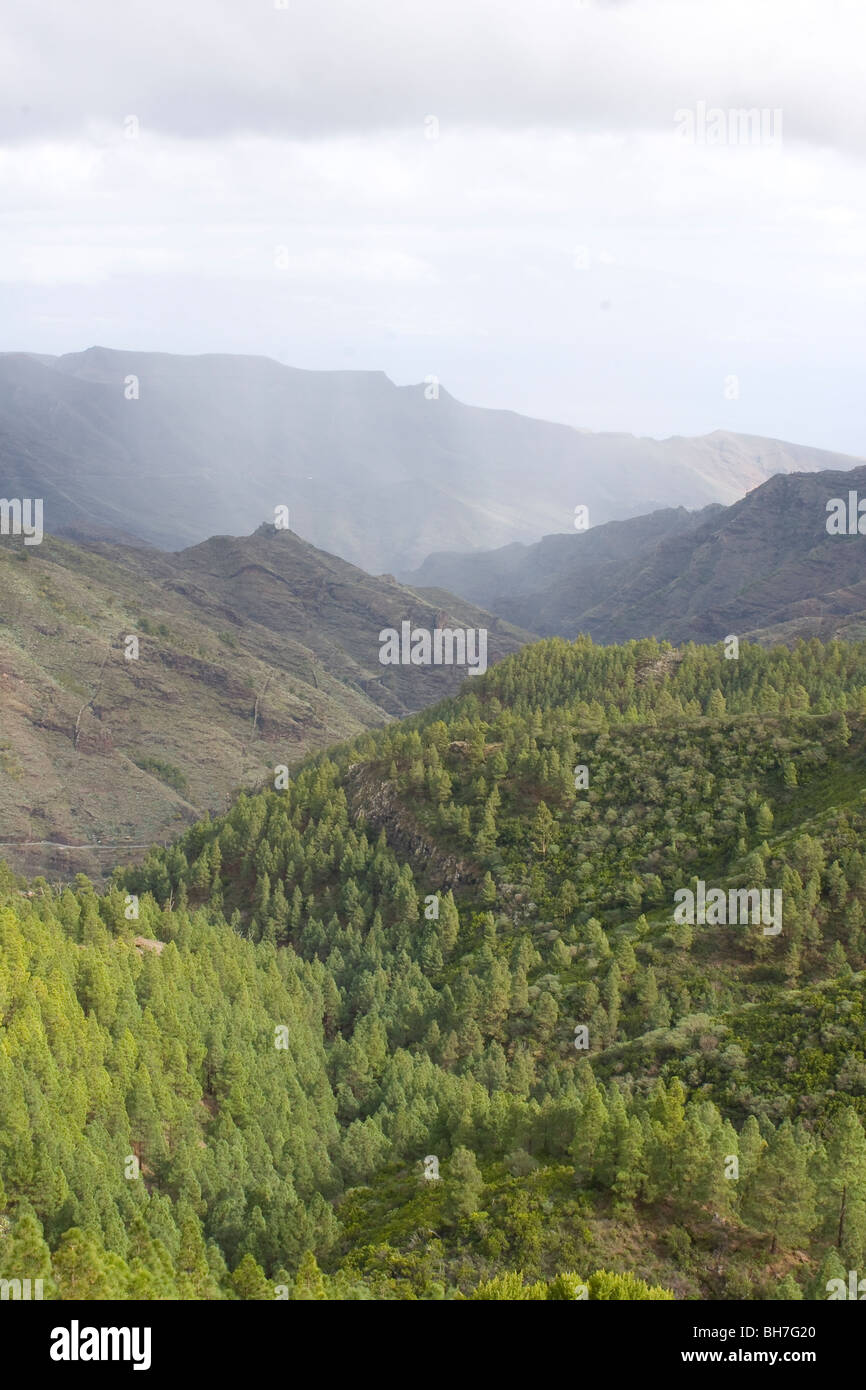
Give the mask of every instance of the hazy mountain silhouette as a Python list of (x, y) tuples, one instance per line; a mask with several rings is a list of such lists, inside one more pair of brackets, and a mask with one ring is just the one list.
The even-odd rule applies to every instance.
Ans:
[(549, 536), (531, 546), (514, 545), (485, 554), (434, 554), (417, 570), (403, 576), (412, 586), (433, 590), (446, 587), (535, 632), (572, 637), (583, 631), (605, 643), (652, 635), (675, 641), (716, 641), (729, 634), (757, 633), (765, 641), (787, 641), (798, 635), (862, 637), (866, 631), (866, 536), (828, 535), (826, 502), (854, 490), (866, 497), (866, 465), (851, 470), (775, 476), (727, 509), (715, 505), (697, 512), (668, 510), (566, 536)]
[(487, 548), (573, 530), (575, 506), (588, 505), (592, 525), (665, 507), (731, 503), (775, 472), (854, 465), (856, 460), (801, 446), (718, 431), (702, 438), (657, 440), (616, 433), (594, 434), (504, 411), (467, 406), (433, 385), (397, 387), (381, 372), (297, 370), (262, 357), (215, 355), (193, 357), (95, 348), (61, 357), (26, 354), (0, 354), (0, 479), (4, 496), (43, 497), (47, 530), (100, 523), (161, 547), (180, 548), (215, 534), (247, 534), (278, 505), (289, 506), (291, 527), (312, 542), (373, 572), (414, 567), (433, 551)]

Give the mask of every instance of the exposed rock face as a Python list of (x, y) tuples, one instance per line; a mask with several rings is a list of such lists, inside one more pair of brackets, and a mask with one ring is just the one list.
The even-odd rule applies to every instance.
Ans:
[(456, 855), (445, 854), (418, 824), (413, 815), (399, 798), (392, 784), (380, 776), (377, 770), (368, 764), (360, 763), (353, 766), (347, 774), (346, 784), (350, 807), (356, 821), (363, 820), (375, 834), (383, 830), (391, 850), (422, 868), (425, 879), (435, 880), (442, 892), (460, 885), (477, 882), (483, 876), (476, 866)]
[(143, 955), (144, 951), (151, 951), (160, 956), (165, 947), (165, 943), (157, 940), (140, 936), (136, 936), (133, 940), (133, 944), (138, 953)]

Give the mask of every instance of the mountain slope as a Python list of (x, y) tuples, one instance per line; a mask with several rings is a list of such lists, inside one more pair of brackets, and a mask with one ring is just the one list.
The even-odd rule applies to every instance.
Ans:
[(572, 611), (584, 612), (614, 589), (638, 556), (694, 529), (701, 519), (720, 514), (725, 509), (715, 504), (696, 514), (684, 508), (664, 509), (627, 520), (607, 523), (576, 534), (547, 536), (533, 545), (514, 544), (497, 550), (462, 553), (442, 552), (430, 555), (419, 568), (406, 572), (404, 581), (427, 592), (452, 586), (454, 590), (497, 611), (525, 606), (536, 614), (538, 632), (555, 635), (570, 619)]
[[(31, 871), (73, 872), (81, 867), (98, 876), (119, 852), (110, 845), (149, 844), (209, 810), (221, 809), (234, 788), (274, 777), (274, 765), (290, 764), (317, 748), (416, 709), (456, 689), (467, 672), (461, 667), (382, 666), (379, 661), (379, 631), (407, 620), (421, 626), (488, 627), (488, 660), (495, 661), (529, 637), (448, 595), (434, 605), (387, 578), (377, 579), (287, 533), (270, 528), (248, 538), (217, 537), (178, 555), (93, 542), (85, 546), (49, 537), (37, 548), (6, 537), (0, 551), (0, 842), (36, 842), (30, 850), (0, 850)], [(138, 637), (139, 658), (126, 660), (126, 637)], [(96, 846), (91, 850), (69, 851), (49, 842)]]
[[(438, 706), (314, 757), (283, 790), (239, 797), (226, 816), (201, 822), (97, 896), (86, 883), (58, 895), (0, 874), (0, 1165), (0, 1277), (42, 1277), (59, 1298), (576, 1299), (584, 1281), (591, 1299), (826, 1300), (830, 1283), (866, 1257), (866, 933), (866, 645), (804, 643), (795, 651), (743, 645), (737, 662), (696, 645), (681, 653), (650, 640), (603, 648), (555, 639), (524, 648)], [(717, 891), (782, 893), (769, 934), (758, 920), (687, 921), (673, 913), (680, 894), (701, 880)]]
[(381, 372), (303, 372), (263, 358), (222, 356), (188, 357), (95, 348), (57, 358), (0, 354), (0, 471), (6, 496), (44, 497), (47, 530), (95, 522), (129, 531), (156, 545), (178, 548), (217, 534), (250, 531), (278, 505), (288, 505), (293, 529), (372, 572), (411, 567), (435, 549), (486, 548), (572, 529), (576, 505), (588, 505), (592, 524), (672, 505), (696, 507), (715, 501), (729, 503), (777, 471), (848, 466), (856, 461), (805, 447), (718, 431), (703, 438), (658, 441), (619, 434), (593, 434), (515, 414), (466, 406), (440, 388), (437, 399), (428, 399), (424, 385), (398, 388)]
[(573, 636), (582, 631), (605, 643), (654, 634), (674, 642), (719, 640), (731, 633), (760, 635), (761, 641), (789, 641), (800, 635), (861, 634), (866, 612), (866, 550), (863, 537), (827, 533), (827, 501), (854, 490), (866, 496), (866, 466), (849, 471), (775, 476), (727, 509), (711, 507), (696, 513), (670, 510), (593, 529), (571, 537), (548, 537), (534, 546), (476, 555), (436, 555), (404, 578), (415, 586), (451, 586), (508, 618), (544, 634)]

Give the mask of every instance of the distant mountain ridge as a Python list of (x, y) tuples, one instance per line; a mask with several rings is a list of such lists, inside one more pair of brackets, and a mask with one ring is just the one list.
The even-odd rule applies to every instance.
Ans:
[(866, 536), (830, 535), (827, 530), (827, 501), (854, 491), (866, 498), (866, 465), (851, 470), (775, 476), (727, 509), (714, 505), (695, 513), (669, 509), (570, 536), (549, 536), (531, 547), (513, 546), (484, 555), (435, 555), (402, 578), (423, 593), (449, 588), (540, 634), (571, 637), (583, 632), (606, 644), (650, 635), (673, 641), (713, 642), (733, 633), (770, 643), (805, 636), (862, 638), (866, 633)]
[(318, 546), (373, 572), (411, 569), (433, 551), (483, 549), (572, 530), (575, 506), (588, 506), (592, 525), (666, 507), (729, 504), (776, 472), (852, 466), (857, 460), (807, 447), (719, 431), (701, 438), (657, 440), (613, 433), (596, 434), (503, 411), (463, 405), (435, 382), (398, 388), (381, 372), (299, 370), (262, 357), (218, 355), (196, 357), (95, 348), (59, 357), (18, 353), (0, 354), (0, 495), (44, 498), (46, 529), (103, 525), (163, 548), (180, 549), (215, 534), (246, 534), (280, 505), (289, 506), (291, 527)]

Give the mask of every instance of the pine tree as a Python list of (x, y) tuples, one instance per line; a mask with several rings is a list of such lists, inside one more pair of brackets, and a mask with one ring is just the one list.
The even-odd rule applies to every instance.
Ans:
[(831, 1237), (835, 1247), (850, 1266), (860, 1266), (866, 1255), (866, 1136), (854, 1109), (849, 1106), (841, 1110), (833, 1122), (827, 1138), (827, 1191), (835, 1210), (831, 1210)]
[(801, 1135), (795, 1131), (789, 1120), (785, 1120), (774, 1133), (766, 1149), (761, 1153), (756, 1169), (746, 1185), (743, 1207), (743, 1216), (755, 1229), (769, 1232), (771, 1236), (771, 1253), (775, 1253), (778, 1240), (788, 1247), (806, 1239), (816, 1223), (815, 1186), (808, 1170), (808, 1159)]
[(4, 1240), (0, 1232), (0, 1278), (11, 1280), (31, 1280), (32, 1297), (36, 1297), (36, 1281), (42, 1280), (41, 1295), (44, 1299), (52, 1298), (55, 1287), (52, 1277), (51, 1254), (47, 1243), (44, 1238), (42, 1226), (29, 1204), (23, 1202), (10, 1233)]
[(607, 1109), (600, 1091), (593, 1080), (589, 1088), (582, 1098), (580, 1114), (574, 1139), (571, 1146), (571, 1155), (574, 1161), (576, 1177), (580, 1183), (588, 1185), (593, 1179), (598, 1161), (598, 1152), (602, 1134), (608, 1122)]
[(264, 1272), (250, 1253), (246, 1253), (231, 1276), (231, 1285), (237, 1297), (245, 1301), (268, 1301), (274, 1299), (274, 1289), (267, 1279)]
[(532, 825), (531, 846), (534, 852), (545, 858), (551, 848), (555, 846), (554, 832), (556, 823), (552, 814), (544, 801), (540, 800), (538, 804)]
[(320, 1270), (313, 1251), (308, 1250), (304, 1255), (301, 1261), (296, 1275), (292, 1292), (292, 1299), (296, 1301), (322, 1301), (328, 1299), (324, 1278)]
[(443, 1209), (446, 1218), (455, 1223), (462, 1217), (470, 1215), (478, 1209), (484, 1189), (484, 1181), (477, 1164), (474, 1153), (467, 1147), (457, 1147), (448, 1163), (444, 1182)]

